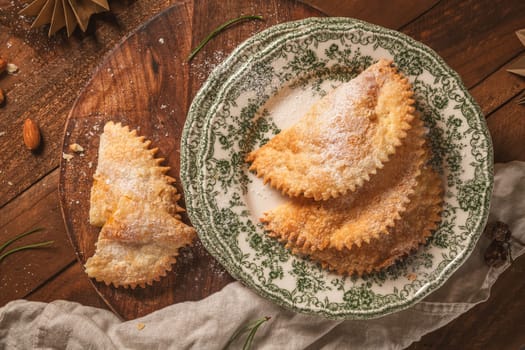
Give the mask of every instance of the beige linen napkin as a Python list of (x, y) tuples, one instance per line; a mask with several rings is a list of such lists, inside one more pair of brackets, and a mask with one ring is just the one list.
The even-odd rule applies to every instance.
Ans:
[[(508, 263), (498, 268), (488, 268), (484, 263), (483, 254), (489, 243), (489, 237), (482, 237), (468, 260), (449, 280), (444, 286), (421, 302), (406, 310), (377, 319), (366, 321), (335, 321), (299, 314), (283, 309), (260, 297), (237, 282), (201, 301), (180, 303), (165, 308), (136, 320), (122, 322), (111, 312), (66, 301), (56, 301), (49, 304), (19, 300), (11, 302), (0, 309), (0, 348), (120, 349), (222, 349), (232, 333), (245, 323), (263, 316), (272, 316), (271, 320), (260, 329), (254, 341), (257, 349), (401, 349), (420, 339), (423, 335), (441, 327), (479, 303), (488, 299), (491, 287), (502, 272), (508, 267)], [(512, 244), (512, 254), (515, 258), (525, 252), (525, 162), (513, 162), (496, 166), (495, 184), (489, 221), (497, 219), (508, 223), (513, 233)], [(233, 347), (238, 349), (243, 340)]]

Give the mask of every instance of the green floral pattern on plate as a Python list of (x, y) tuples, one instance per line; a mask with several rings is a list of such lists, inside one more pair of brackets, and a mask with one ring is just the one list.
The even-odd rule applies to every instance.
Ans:
[[(291, 310), (338, 319), (365, 319), (377, 317), (409, 307), (443, 284), (470, 254), (484, 226), (487, 217), (492, 186), (492, 147), (483, 116), (456, 74), (431, 49), (397, 32), (352, 19), (342, 18), (312, 18), (275, 26), (254, 36), (241, 45), (213, 72), (192, 103), (184, 129), (181, 150), (181, 177), (184, 188), (188, 213), (208, 251), (218, 259), (232, 275), (265, 297)], [(315, 99), (323, 95), (331, 88), (354, 77), (369, 65), (383, 57), (391, 58), (413, 84), (417, 107), (429, 131), (427, 135), (433, 151), (432, 165), (442, 174), (446, 185), (444, 209), (440, 225), (429, 243), (410, 256), (384, 271), (361, 277), (346, 277), (327, 272), (307, 259), (292, 255), (280, 244), (266, 236), (249, 203), (248, 188), (253, 180), (244, 161), (246, 153), (262, 145), (281, 130), (265, 106), (284, 89), (301, 92)]]

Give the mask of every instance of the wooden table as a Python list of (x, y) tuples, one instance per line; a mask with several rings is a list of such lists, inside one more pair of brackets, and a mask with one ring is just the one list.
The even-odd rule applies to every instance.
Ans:
[[(76, 97), (106, 53), (132, 30), (151, 17), (179, 1), (158, 0), (116, 1), (111, 2), (113, 12), (93, 16), (87, 35), (77, 31), (69, 40), (62, 32), (49, 40), (44, 29), (30, 30), (30, 20), (16, 15), (23, 5), (19, 0), (0, 0), (0, 54), (21, 68), (17, 75), (0, 75), (0, 85), (7, 93), (7, 103), (0, 110), (0, 242), (33, 227), (44, 227), (45, 231), (26, 240), (51, 239), (55, 241), (53, 248), (16, 253), (0, 263), (0, 306), (19, 298), (41, 301), (64, 299), (102, 308), (109, 308), (95, 291), (78, 262), (67, 236), (61, 215), (58, 198), (59, 165), (63, 132), (67, 116)], [(485, 114), (493, 140), (496, 162), (525, 160), (525, 107), (515, 103), (525, 85), (523, 79), (506, 72), (506, 67), (523, 55), (525, 50), (513, 32), (525, 26), (525, 3), (521, 0), (506, 1), (500, 0), (439, 1), (433, 0), (410, 1), (354, 0), (341, 1), (305, 0), (311, 6), (328, 15), (354, 17), (401, 31), (433, 48), (458, 72)], [(524, 346), (525, 304), (525, 258), (518, 258), (493, 287), (490, 299), (446, 326), (424, 337), (410, 348), (421, 349), (459, 348), (466, 349), (514, 349)], [(189, 32), (192, 47), (214, 27), (235, 15), (222, 9), (243, 6), (256, 14), (259, 1), (230, 0), (226, 1), (185, 1), (184, 5), (192, 16), (191, 28), (180, 28)], [(43, 137), (43, 147), (37, 154), (26, 150), (22, 140), (22, 123), (29, 116), (40, 124)], [(203, 285), (180, 296), (180, 300), (196, 300), (210, 294), (233, 280), (223, 272), (220, 277), (205, 279)], [(297, 4), (291, 1), (272, 0), (270, 4), (277, 15)], [(249, 34), (243, 32), (221, 49), (228, 53)], [(225, 57), (216, 56), (213, 45), (201, 52), (216, 64)], [(205, 71), (199, 82), (204, 81), (209, 71)]]

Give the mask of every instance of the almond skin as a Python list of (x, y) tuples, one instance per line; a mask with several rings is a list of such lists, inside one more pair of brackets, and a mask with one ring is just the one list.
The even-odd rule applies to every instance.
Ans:
[(24, 123), (23, 130), (23, 136), (24, 142), (26, 146), (29, 150), (35, 150), (39, 147), (41, 140), (40, 132), (37, 124), (33, 122), (30, 118), (27, 118)]

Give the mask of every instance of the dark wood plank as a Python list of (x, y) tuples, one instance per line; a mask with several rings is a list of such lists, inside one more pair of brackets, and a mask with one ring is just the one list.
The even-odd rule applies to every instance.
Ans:
[(402, 29), (403, 32), (433, 48), (448, 64), (460, 74), (466, 86), (470, 87), (482, 80), (510, 59), (523, 50), (523, 46), (513, 33), (518, 29), (523, 27), (523, 19), (525, 12), (525, 2), (520, 0), (507, 1), (503, 0), (472, 0), (464, 1), (446, 0), (440, 2), (430, 11)]
[[(485, 116), (488, 116), (498, 108), (520, 93), (525, 87), (525, 78), (507, 72), (506, 69), (519, 58), (516, 58), (511, 60), (471, 89), (470, 90), (471, 94), (480, 106)], [(523, 50), (519, 55), (523, 54)]]
[(91, 306), (104, 309), (110, 309), (93, 288), (88, 278), (85, 274), (82, 267), (77, 260), (59, 272), (59, 274), (50, 279), (46, 284), (27, 295), (25, 299), (33, 301), (50, 302), (57, 300), (67, 300), (77, 302), (87, 306)]
[(59, 173), (57, 169), (34, 186), (1, 209), (0, 222), (0, 242), (4, 242), (13, 237), (32, 228), (43, 227), (45, 230), (26, 237), (12, 244), (8, 249), (27, 244), (50, 240), (54, 240), (54, 244), (50, 247), (40, 249), (21, 251), (6, 257), (0, 264), (0, 306), (11, 300), (23, 297), (75, 260), (75, 256), (65, 232), (59, 206), (57, 186)]
[(497, 110), (489, 117), (487, 122), (493, 142), (495, 162), (508, 162), (514, 160), (520, 160), (525, 161), (525, 106), (517, 105), (517, 97)]
[(304, 0), (302, 1), (330, 16), (352, 17), (389, 28), (397, 29), (423, 14), (437, 4), (440, 0), (433, 0), (415, 1), (407, 0), (389, 1), (379, 0), (357, 1), (337, 1), (315, 0)]

